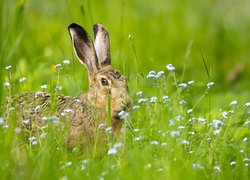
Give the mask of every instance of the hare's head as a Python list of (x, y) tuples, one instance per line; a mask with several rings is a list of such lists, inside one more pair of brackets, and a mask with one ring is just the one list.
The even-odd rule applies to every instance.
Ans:
[(125, 110), (131, 106), (132, 102), (129, 96), (128, 88), (127, 83), (127, 78), (118, 71), (113, 69), (111, 66), (110, 49), (109, 35), (106, 29), (103, 25), (99, 24), (94, 25), (93, 29), (95, 38), (94, 43), (92, 41), (86, 30), (77, 24), (73, 23), (68, 28), (72, 41), (75, 52), (81, 63), (85, 65), (88, 71), (89, 79), (89, 91), (87, 94), (87, 100), (94, 106), (100, 108), (104, 111), (107, 111), (110, 103), (112, 117), (119, 120), (118, 114), (120, 111)]

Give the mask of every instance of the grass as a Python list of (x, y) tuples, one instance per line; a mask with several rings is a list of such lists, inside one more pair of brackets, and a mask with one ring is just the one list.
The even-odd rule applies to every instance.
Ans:
[[(249, 62), (250, 55), (248, 49), (250, 39), (246, 35), (249, 29), (249, 20), (248, 1), (222, 1), (216, 2), (191, 0), (187, 2), (157, 0), (153, 2), (127, 1), (62, 1), (56, 3), (46, 0), (41, 4), (35, 1), (0, 1), (1, 12), (0, 73), (0, 179), (156, 179), (249, 179), (250, 153), (249, 149), (250, 129)], [(94, 147), (90, 146), (84, 154), (77, 147), (69, 152), (64, 142), (65, 127), (61, 124), (56, 123), (53, 111), (49, 114), (51, 121), (46, 129), (34, 134), (24, 135), (24, 130), (19, 128), (15, 110), (4, 100), (21, 92), (29, 92), (46, 91), (54, 95), (62, 94), (76, 96), (88, 88), (86, 69), (80, 66), (73, 52), (66, 26), (73, 22), (77, 22), (85, 26), (92, 36), (91, 27), (96, 22), (102, 22), (110, 30), (112, 62), (113, 66), (122, 71), (129, 79), (130, 93), (134, 101), (134, 107), (124, 121), (124, 134), (118, 138), (112, 138), (108, 132), (108, 144), (99, 153), (97, 141)], [(55, 71), (55, 64), (62, 64), (62, 70)], [(67, 59), (71, 60), (69, 65), (63, 63)], [(230, 74), (236, 76), (234, 80), (230, 80)], [(27, 79), (20, 82), (22, 76)]]

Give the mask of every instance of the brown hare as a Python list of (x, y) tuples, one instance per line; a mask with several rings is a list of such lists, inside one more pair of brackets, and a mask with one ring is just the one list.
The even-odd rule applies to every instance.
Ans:
[[(22, 121), (22, 125), (31, 130), (35, 127), (44, 127), (45, 122), (52, 117), (45, 116), (52, 112), (53, 114), (52, 119), (58, 119), (61, 121), (68, 119), (69, 121), (69, 132), (66, 136), (68, 146), (71, 148), (79, 144), (84, 146), (87, 143), (93, 140), (100, 124), (108, 124), (109, 119), (113, 134), (119, 133), (122, 127), (122, 120), (119, 113), (127, 110), (133, 104), (129, 95), (127, 83), (127, 78), (118, 71), (111, 67), (110, 48), (109, 34), (105, 27), (100, 24), (93, 25), (94, 35), (94, 44), (84, 28), (74, 23), (68, 27), (74, 50), (81, 64), (85, 65), (88, 71), (89, 89), (87, 93), (81, 95), (77, 98), (66, 96), (61, 96), (55, 97), (51, 94), (42, 92), (38, 92), (34, 94), (24, 93), (13, 100), (15, 103)], [(50, 109), (53, 107), (57, 107), (54, 111)]]

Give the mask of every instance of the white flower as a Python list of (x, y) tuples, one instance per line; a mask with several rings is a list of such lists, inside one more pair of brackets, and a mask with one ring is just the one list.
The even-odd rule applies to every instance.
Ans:
[(62, 69), (62, 65), (61, 64), (57, 64), (56, 63), (55, 68), (60, 69)]
[(183, 105), (187, 103), (185, 100), (182, 100), (178, 103), (181, 105)]
[(214, 170), (219, 173), (220, 171), (221, 173), (221, 170), (219, 166), (214, 166)]
[(187, 84), (189, 85), (193, 85), (194, 84), (194, 80), (190, 80), (192, 81), (188, 81)]
[(108, 155), (113, 155), (117, 154), (117, 149), (116, 148), (112, 148), (108, 150)]
[(47, 85), (41, 85), (42, 90), (43, 89), (47, 89)]
[(69, 161), (64, 165), (69, 166), (73, 165), (72, 164), (72, 163), (73, 162)]
[(140, 98), (138, 101), (139, 105), (141, 103), (144, 103), (148, 101), (148, 98)]
[(6, 68), (4, 69), (9, 70), (13, 67), (9, 65), (9, 66), (4, 67)]
[(163, 77), (164, 73), (164, 71), (160, 71), (155, 75), (156, 79), (157, 79), (161, 77)]
[(143, 92), (141, 91), (140, 91), (135, 94), (139, 97), (142, 97)]
[(65, 65), (69, 65), (70, 64), (70, 60), (63, 60), (63, 62)]
[(167, 64), (169, 65), (166, 65), (166, 69), (169, 71), (175, 71), (175, 67), (171, 64)]
[(243, 140), (243, 142), (247, 142), (248, 138), (246, 136)]
[(223, 113), (222, 111), (222, 116), (225, 120), (228, 116), (228, 112), (224, 111)]
[(162, 142), (161, 144), (162, 146), (166, 146), (168, 144), (166, 142)]
[(38, 144), (38, 142), (34, 140), (34, 142), (33, 140), (31, 144), (34, 146)]
[(172, 137), (179, 136), (180, 135), (180, 131), (170, 131), (170, 136)]
[(19, 83), (21, 83), (25, 81), (26, 79), (26, 77), (23, 77), (19, 79)]
[(212, 120), (214, 121), (212, 122), (215, 128), (218, 128), (224, 124), (222, 121), (218, 120), (214, 119), (216, 120)]
[(191, 114), (193, 111), (193, 109), (188, 109), (187, 112), (187, 114)]
[(189, 145), (190, 143), (190, 142), (186, 140), (182, 140), (182, 144)]
[(145, 165), (144, 167), (145, 169), (149, 169), (153, 166), (149, 163)]
[(157, 97), (151, 97), (150, 102), (151, 103), (155, 103), (157, 101)]
[(168, 102), (172, 102), (171, 101), (168, 96), (163, 96), (162, 98), (164, 103)]
[(123, 146), (123, 143), (119, 142), (114, 144), (114, 148), (118, 148)]
[(28, 140), (31, 142), (37, 139), (35, 138), (37, 137), (31, 136), (33, 137), (29, 137)]
[(4, 87), (8, 87), (6, 88), (10, 87), (10, 83), (8, 82), (4, 82)]
[(187, 86), (187, 84), (186, 83), (182, 83), (177, 86), (179, 87), (186, 88)]
[(208, 83), (207, 84), (207, 88), (210, 89), (213, 85), (214, 87), (214, 82), (210, 82)]
[(107, 127), (105, 130), (106, 133), (112, 133), (113, 131), (112, 127)]
[(58, 91), (62, 90), (62, 86), (56, 86), (55, 89), (55, 91), (59, 90)]
[(154, 145), (158, 145), (159, 144), (158, 141), (154, 141), (156, 140), (150, 142), (152, 143), (149, 144)]
[(99, 124), (98, 129), (103, 129), (107, 126), (105, 124)]
[(143, 137), (139, 136), (140, 137), (136, 137), (135, 140), (136, 141), (143, 141), (145, 139)]
[(180, 129), (185, 129), (185, 126), (178, 126), (178, 129), (182, 130)]
[(213, 131), (213, 133), (214, 135), (218, 135), (220, 132), (221, 131), (217, 129)]
[(193, 169), (204, 169), (204, 167), (202, 165), (195, 163), (192, 164)]
[(201, 117), (199, 117), (198, 120), (199, 123), (204, 124), (206, 123), (206, 119)]
[(140, 132), (140, 129), (134, 129), (134, 132)]
[(135, 105), (135, 107), (134, 105), (132, 109), (135, 110), (140, 108), (140, 106), (139, 105)]
[(162, 172), (164, 169), (163, 168), (159, 168), (158, 167), (157, 172)]
[(188, 131), (188, 134), (193, 135), (195, 135), (195, 132), (194, 131), (190, 131), (189, 133)]
[(248, 103), (245, 103), (245, 107), (250, 107), (250, 102), (246, 102)]
[(250, 160), (249, 158), (244, 158), (243, 161), (245, 162), (249, 162)]
[(46, 137), (47, 133), (43, 133), (40, 135), (40, 139), (41, 137), (42, 139)]
[(230, 106), (235, 105), (238, 103), (237, 100), (233, 100), (230, 104)]
[(156, 76), (156, 72), (154, 71), (150, 71), (148, 75), (147, 74), (147, 79), (151, 78), (155, 78)]
[(233, 161), (231, 162), (230, 163), (231, 167), (232, 166), (236, 165), (236, 163), (237, 162)]
[(26, 120), (24, 120), (23, 123), (27, 125), (30, 124), (30, 120), (28, 119)]

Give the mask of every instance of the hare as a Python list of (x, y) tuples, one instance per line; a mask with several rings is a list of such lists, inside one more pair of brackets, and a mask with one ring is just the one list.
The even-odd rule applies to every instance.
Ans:
[(48, 93), (40, 92), (30, 95), (28, 93), (24, 93), (14, 100), (19, 110), (19, 116), (22, 120), (22, 125), (30, 129), (33, 127), (32, 123), (36, 122), (36, 126), (43, 127), (44, 123), (50, 117), (44, 116), (49, 113), (53, 103), (56, 104), (56, 113), (53, 117), (54, 119), (59, 118), (60, 121), (69, 118), (69, 132), (66, 138), (67, 140), (68, 146), (72, 148), (78, 144), (83, 145), (94, 139), (98, 126), (101, 124), (107, 124), (110, 116), (112, 130), (114, 134), (119, 134), (122, 127), (122, 120), (119, 115), (120, 112), (128, 110), (132, 104), (127, 84), (127, 78), (118, 71), (112, 68), (110, 54), (110, 43), (108, 31), (106, 29), (102, 24), (96, 24), (93, 26), (94, 34), (94, 44), (92, 41), (86, 30), (79, 25), (74, 23), (67, 27), (71, 38), (74, 50), (81, 64), (82, 64), (86, 67), (88, 71), (89, 89), (87, 93), (81, 95), (77, 98), (66, 96), (53, 97), (53, 95)]

